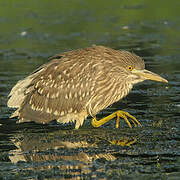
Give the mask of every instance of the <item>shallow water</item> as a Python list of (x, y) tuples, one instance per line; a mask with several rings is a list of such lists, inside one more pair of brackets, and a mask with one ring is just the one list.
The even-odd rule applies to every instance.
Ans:
[[(0, 2), (0, 87), (0, 179), (7, 179), (179, 179), (180, 175), (180, 81), (180, 42), (180, 1), (174, 0), (170, 3), (160, 0), (154, 2), (141, 0), (137, 1), (92, 1), (55, 1), (50, 2), (46, 0), (16, 1), (5, 0)], [(111, 121), (100, 128), (92, 128), (90, 124), (90, 118), (86, 120), (83, 126), (78, 130), (73, 130), (73, 124), (65, 126), (54, 123), (47, 125), (39, 125), (34, 123), (16, 124), (16, 119), (8, 119), (13, 110), (6, 107), (8, 93), (17, 81), (23, 78), (40, 65), (48, 61), (47, 58), (57, 53), (88, 46), (93, 44), (103, 45), (118, 49), (125, 49), (134, 52), (143, 57), (146, 63), (146, 68), (161, 75), (168, 80), (169, 84), (164, 84), (148, 81), (135, 86), (130, 94), (121, 101), (104, 110), (98, 114), (99, 118), (121, 109), (127, 111), (136, 117), (141, 122), (142, 127), (129, 129), (124, 121), (120, 121), (120, 128), (115, 130), (115, 122)]]

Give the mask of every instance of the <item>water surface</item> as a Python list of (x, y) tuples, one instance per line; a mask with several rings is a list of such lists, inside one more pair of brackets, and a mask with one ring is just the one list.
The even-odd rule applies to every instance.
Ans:
[[(179, 0), (174, 0), (169, 3), (162, 0), (154, 1), (145, 1), (141, 0), (135, 1), (128, 0), (120, 1), (75, 1), (55, 1), (49, 2), (48, 0), (14, 1), (7, 0), (0, 2), (0, 106), (0, 178), (5, 179), (178, 179), (180, 175), (180, 96), (180, 52), (180, 4)], [(54, 123), (47, 125), (39, 125), (34, 123), (16, 124), (16, 119), (8, 119), (13, 110), (6, 107), (8, 93), (17, 81), (23, 78), (40, 65), (47, 62), (49, 57), (57, 53), (79, 48), (91, 46), (92, 44), (103, 45), (118, 49), (125, 49), (142, 56), (146, 63), (146, 68), (161, 75), (168, 80), (170, 84), (164, 84), (148, 81), (135, 86), (130, 94), (124, 99), (99, 113), (98, 118), (102, 117), (120, 109), (127, 111), (136, 117), (141, 122), (142, 127), (130, 129), (124, 121), (120, 121), (120, 128), (115, 130), (115, 122), (111, 121), (100, 128), (91, 128), (89, 117), (79, 130), (73, 130), (73, 124), (65, 126)]]

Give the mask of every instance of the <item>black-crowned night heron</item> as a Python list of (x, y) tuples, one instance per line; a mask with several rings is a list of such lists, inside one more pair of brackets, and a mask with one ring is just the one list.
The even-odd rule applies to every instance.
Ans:
[(51, 61), (41, 66), (26, 78), (18, 82), (12, 89), (9, 95), (10, 98), (8, 102), (8, 107), (18, 108), (12, 115), (11, 117), (19, 116), (19, 122), (23, 122), (34, 121), (38, 123), (47, 123), (53, 120), (56, 120), (61, 123), (75, 122), (75, 128), (77, 129), (82, 125), (87, 116), (93, 116), (92, 123), (93, 127), (98, 127), (110, 120), (116, 117), (116, 128), (119, 128), (119, 119), (122, 118), (127, 122), (129, 127), (133, 127), (132, 126), (128, 119), (129, 117), (134, 125), (141, 125), (136, 119), (128, 113), (123, 111), (118, 111), (100, 120), (96, 120), (95, 116), (98, 112), (126, 96), (132, 88), (134, 84), (147, 80), (153, 80), (167, 83), (167, 80), (154, 73), (145, 69), (144, 61), (138, 56), (132, 53), (125, 51), (113, 50), (113, 49), (101, 46), (93, 46), (88, 48), (71, 51), (56, 55), (50, 59)]

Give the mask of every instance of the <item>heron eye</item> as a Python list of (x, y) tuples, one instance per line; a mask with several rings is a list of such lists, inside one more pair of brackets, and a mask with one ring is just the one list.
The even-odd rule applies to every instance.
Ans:
[(130, 72), (131, 70), (132, 72), (133, 68), (132, 66), (128, 66), (127, 68)]

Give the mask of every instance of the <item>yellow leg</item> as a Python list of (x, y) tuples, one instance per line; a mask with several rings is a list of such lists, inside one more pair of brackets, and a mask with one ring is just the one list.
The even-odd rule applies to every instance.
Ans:
[(117, 117), (116, 122), (116, 128), (119, 128), (119, 124), (120, 118), (123, 118), (131, 129), (132, 127), (132, 126), (127, 117), (131, 118), (130, 119), (133, 123), (136, 128), (137, 125), (141, 126), (140, 122), (134, 117), (127, 112), (125, 112), (120, 110), (118, 111), (117, 111), (113, 113), (106, 117), (99, 120), (96, 120), (96, 118), (93, 118), (91, 122), (92, 126), (97, 127), (98, 127), (104, 124), (114, 118)]

